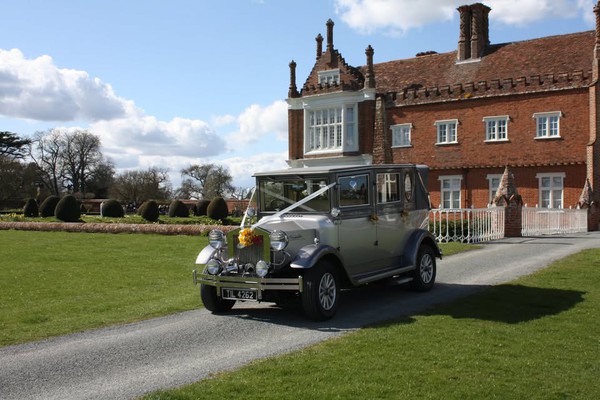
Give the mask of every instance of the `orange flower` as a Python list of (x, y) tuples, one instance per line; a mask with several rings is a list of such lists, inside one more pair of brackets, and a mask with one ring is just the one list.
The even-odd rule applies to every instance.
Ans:
[(252, 246), (250, 245), (254, 244), (255, 236), (252, 229), (250, 228), (245, 228), (240, 231), (240, 232), (238, 236), (239, 244), (243, 247)]

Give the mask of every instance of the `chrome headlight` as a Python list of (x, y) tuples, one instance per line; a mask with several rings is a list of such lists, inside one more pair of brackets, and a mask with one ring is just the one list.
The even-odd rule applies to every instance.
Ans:
[(213, 275), (217, 275), (221, 270), (221, 264), (218, 260), (214, 259), (210, 259), (207, 263), (206, 265), (206, 269), (209, 274)]
[(226, 243), (225, 236), (223, 232), (224, 231), (216, 230), (211, 230), (209, 234), (208, 235), (208, 239), (210, 246), (218, 250), (224, 247)]
[(268, 263), (263, 260), (261, 260), (257, 262), (256, 267), (256, 273), (259, 277), (263, 278), (267, 275), (269, 271), (269, 267)]
[(270, 233), (270, 240), (271, 248), (275, 251), (280, 251), (286, 248), (289, 242), (288, 236), (285, 232), (277, 230), (276, 230)]

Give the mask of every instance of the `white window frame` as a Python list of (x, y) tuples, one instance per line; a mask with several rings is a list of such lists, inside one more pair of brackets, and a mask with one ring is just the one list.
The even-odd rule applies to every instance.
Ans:
[(358, 108), (356, 103), (351, 104), (333, 105), (327, 107), (309, 108), (305, 109), (305, 154), (318, 154), (339, 152), (354, 151), (358, 151)]
[(508, 141), (508, 129), (509, 117), (507, 114), (502, 116), (498, 116), (484, 117), (483, 120), (485, 127), (486, 137), (485, 142), (495, 142)]
[(454, 144), (458, 143), (458, 121), (456, 118), (451, 120), (443, 120), (437, 121), (433, 124), (436, 126), (437, 136), (436, 134), (437, 140), (436, 145)]
[(502, 179), (502, 174), (488, 174), (486, 177), (487, 181), (488, 179), (489, 197), (488, 204), (492, 203), (494, 199)]
[[(539, 173), (535, 175), (538, 180), (538, 190), (539, 206), (542, 208), (556, 208), (560, 209), (564, 208), (564, 181), (567, 174), (558, 172), (560, 173)], [(560, 179), (560, 184), (556, 183), (556, 179)], [(548, 186), (543, 184), (548, 181)], [(547, 192), (547, 196), (545, 196), (545, 192)]]
[(553, 112), (548, 112), (534, 113), (533, 117), (535, 120), (536, 131), (535, 135), (535, 139), (549, 139), (560, 138), (560, 120), (562, 116), (562, 111), (555, 111)]
[(328, 85), (326, 84), (332, 85), (339, 84), (340, 80), (341, 73), (340, 69), (336, 69), (332, 70), (318, 71), (318, 83), (321, 85)]
[(412, 147), (411, 141), (411, 137), (412, 125), (411, 123), (407, 123), (403, 124), (391, 125), (392, 135), (392, 148), (403, 147)]
[[(456, 209), (461, 208), (462, 200), (462, 181), (463, 177), (460, 175), (451, 175), (447, 176), (441, 176), (437, 179), (440, 181), (440, 208), (445, 209)], [(445, 182), (449, 182), (450, 187), (445, 189), (444, 184)], [(448, 193), (449, 195), (448, 199), (445, 198), (445, 193)]]

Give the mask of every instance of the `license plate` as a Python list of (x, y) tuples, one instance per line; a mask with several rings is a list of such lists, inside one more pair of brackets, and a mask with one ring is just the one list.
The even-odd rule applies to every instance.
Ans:
[(222, 288), (221, 291), (222, 298), (226, 299), (243, 300), (248, 300), (257, 301), (257, 291), (253, 290), (236, 289)]

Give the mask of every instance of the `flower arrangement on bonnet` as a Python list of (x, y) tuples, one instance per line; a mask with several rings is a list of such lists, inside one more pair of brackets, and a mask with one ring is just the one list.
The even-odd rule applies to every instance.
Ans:
[(255, 244), (259, 244), (262, 243), (262, 236), (254, 234), (254, 230), (251, 228), (243, 228), (240, 232), (238, 236), (238, 240), (239, 242), (238, 247), (242, 248), (251, 246)]

